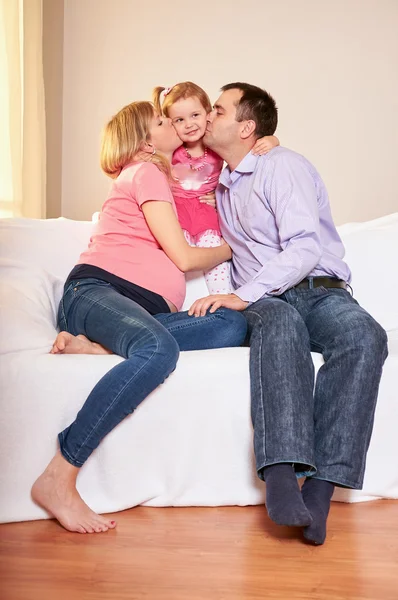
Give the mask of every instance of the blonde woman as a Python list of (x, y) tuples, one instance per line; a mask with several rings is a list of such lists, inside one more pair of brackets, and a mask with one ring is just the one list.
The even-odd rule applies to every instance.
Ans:
[(227, 244), (212, 248), (196, 248), (188, 245), (177, 219), (174, 201), (169, 187), (170, 159), (181, 143), (169, 119), (160, 117), (149, 102), (135, 102), (125, 107), (110, 120), (102, 136), (101, 167), (114, 180), (87, 249), (82, 255), (67, 279), (59, 309), (58, 320), (61, 331), (55, 342), (52, 352), (115, 353), (127, 359), (108, 372), (94, 387), (73, 423), (59, 434), (59, 451), (32, 487), (32, 498), (47, 510), (68, 530), (83, 533), (102, 532), (114, 527), (116, 523), (93, 512), (83, 501), (76, 489), (76, 481), (80, 468), (106, 435), (138, 406), (176, 367), (179, 351), (241, 345), (246, 333), (246, 321), (242, 314), (224, 308), (199, 318), (180, 312), (185, 295), (185, 272), (192, 270), (207, 270), (232, 257)]

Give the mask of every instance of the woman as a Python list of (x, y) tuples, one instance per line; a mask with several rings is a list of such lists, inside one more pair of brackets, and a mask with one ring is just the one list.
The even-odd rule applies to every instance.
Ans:
[(231, 257), (231, 250), (226, 244), (213, 248), (195, 248), (188, 245), (177, 220), (175, 206), (169, 185), (171, 156), (181, 142), (169, 120), (159, 116), (149, 102), (136, 102), (125, 107), (111, 119), (104, 131), (101, 153), (101, 167), (114, 181), (87, 249), (82, 255), (66, 281), (58, 317), (60, 328), (64, 330), (57, 338), (52, 352), (112, 352), (127, 359), (111, 369), (95, 386), (73, 423), (58, 435), (60, 449), (32, 488), (32, 498), (55, 517), (68, 530), (83, 533), (102, 532), (114, 527), (116, 523), (93, 512), (83, 501), (76, 489), (76, 480), (80, 468), (105, 436), (123, 419), (131, 413), (175, 368), (180, 350), (193, 350), (241, 345), (246, 333), (246, 320), (239, 312), (222, 309), (198, 319), (180, 311), (185, 295), (185, 271), (209, 269)]

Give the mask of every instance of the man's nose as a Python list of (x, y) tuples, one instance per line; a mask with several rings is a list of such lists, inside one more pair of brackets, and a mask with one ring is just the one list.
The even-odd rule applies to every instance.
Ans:
[(208, 113), (207, 118), (207, 122), (211, 124), (213, 120), (214, 116), (214, 111), (215, 113), (214, 109)]

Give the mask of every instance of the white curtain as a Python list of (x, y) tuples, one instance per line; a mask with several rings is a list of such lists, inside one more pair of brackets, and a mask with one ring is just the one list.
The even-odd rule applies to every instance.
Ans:
[(42, 49), (42, 0), (0, 0), (0, 217), (21, 216), (35, 218), (45, 218), (45, 194), (46, 166), (44, 91)]

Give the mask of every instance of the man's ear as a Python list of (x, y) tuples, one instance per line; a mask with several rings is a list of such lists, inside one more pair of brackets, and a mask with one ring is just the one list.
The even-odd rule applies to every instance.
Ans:
[(253, 135), (254, 134), (256, 129), (256, 125), (254, 121), (252, 120), (245, 120), (247, 121), (243, 121), (241, 125), (242, 125), (240, 132), (240, 133), (242, 139), (246, 139)]

